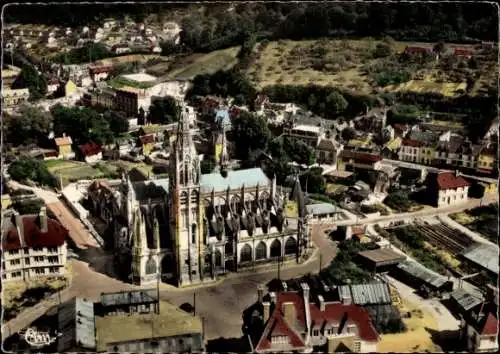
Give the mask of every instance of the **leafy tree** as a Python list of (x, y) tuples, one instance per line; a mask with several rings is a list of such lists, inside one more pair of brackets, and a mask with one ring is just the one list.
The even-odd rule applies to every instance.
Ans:
[(346, 127), (346, 128), (342, 130), (341, 134), (344, 141), (348, 141), (354, 139), (356, 136), (356, 132), (353, 128), (349, 127)]
[(414, 202), (409, 199), (407, 194), (403, 192), (399, 191), (391, 193), (385, 198), (384, 203), (392, 209), (399, 211), (408, 211), (414, 204)]
[(128, 132), (129, 128), (129, 122), (126, 116), (123, 112), (111, 111), (109, 111), (104, 114), (104, 119), (109, 123), (109, 127), (113, 134), (118, 135)]
[(289, 139), (285, 138), (283, 142), (283, 148), (286, 155), (289, 160), (302, 164), (310, 165), (314, 164), (315, 156), (313, 149), (308, 146), (308, 145), (301, 141), (297, 141), (293, 142)]
[(255, 151), (259, 149), (266, 149), (270, 140), (271, 134), (264, 119), (247, 112), (242, 112), (237, 119), (233, 120), (231, 135), (235, 144), (236, 156), (243, 160), (248, 158), (250, 151)]
[(445, 42), (442, 40), (440, 40), (434, 45), (433, 50), (436, 53), (440, 54), (444, 52), (446, 48), (445, 47)]
[(13, 89), (28, 88), (30, 95), (30, 99), (39, 99), (43, 97), (47, 92), (47, 85), (45, 80), (42, 75), (38, 72), (34, 66), (26, 64), (22, 67), (20, 75), (16, 79), (13, 83), (12, 86)]
[(8, 116), (4, 115), (5, 121), (5, 128), (6, 140), (15, 146), (33, 144), (31, 143), (42, 144), (46, 140), (51, 128), (53, 121), (51, 114), (43, 112), (38, 108), (33, 106), (22, 105), (20, 109), (20, 115), (12, 116)]
[(307, 190), (308, 193), (323, 194), (326, 190), (325, 180), (322, 174), (323, 170), (324, 169), (315, 167), (310, 169), (305, 173), (300, 176), (301, 187), (305, 191)]
[(70, 108), (64, 107), (60, 105), (57, 105), (51, 108), (51, 112), (54, 119), (54, 132), (56, 136), (60, 136), (64, 133), (72, 137), (72, 138), (76, 144), (83, 144), (92, 141), (96, 142), (98, 144), (105, 144), (112, 143), (114, 140), (113, 132), (110, 127), (110, 124), (103, 115), (92, 109), (88, 108), (78, 108), (80, 107)]
[(374, 50), (372, 56), (375, 58), (381, 58), (388, 57), (392, 55), (392, 49), (390, 45), (385, 43), (381, 43), (377, 44), (375, 49)]
[(54, 186), (54, 180), (44, 163), (40, 161), (30, 157), (22, 157), (10, 164), (8, 171), (9, 175), (15, 180), (21, 182), (29, 181), (29, 180), (40, 183), (41, 185)]
[(208, 174), (214, 171), (214, 170), (216, 166), (216, 162), (214, 158), (210, 156), (205, 156), (203, 160), (201, 161), (200, 165), (201, 173), (204, 174)]
[(70, 52), (61, 53), (52, 58), (54, 62), (68, 65), (73, 64), (80, 64), (90, 62), (107, 58), (115, 56), (115, 54), (108, 50), (106, 46), (101, 43), (89, 43), (82, 47), (75, 48), (69, 51)]
[(179, 105), (177, 101), (174, 97), (170, 96), (166, 96), (159, 99), (154, 100), (151, 105), (149, 110), (148, 117), (148, 121), (151, 123), (163, 124), (167, 124), (179, 121), (181, 110)]
[(348, 106), (348, 103), (344, 97), (338, 92), (334, 91), (326, 97), (326, 103), (327, 107), (333, 111), (336, 115), (346, 110)]

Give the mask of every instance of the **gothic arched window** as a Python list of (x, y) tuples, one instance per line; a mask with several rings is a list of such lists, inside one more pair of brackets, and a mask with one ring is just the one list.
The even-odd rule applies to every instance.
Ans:
[(265, 259), (267, 256), (267, 249), (266, 244), (262, 241), (257, 245), (256, 250), (256, 257), (255, 255), (256, 260), (258, 260)]
[(248, 262), (252, 260), (252, 249), (250, 245), (246, 244), (242, 247), (240, 255), (240, 262)]
[(215, 252), (215, 266), (217, 267), (221, 267), (222, 265), (222, 255), (220, 251), (221, 250), (216, 249)]
[(279, 257), (282, 255), (281, 248), (281, 242), (277, 239), (275, 239), (272, 243), (270, 249), (270, 255), (273, 259), (275, 257)]
[(295, 254), (297, 251), (297, 244), (296, 240), (292, 237), (289, 237), (285, 244), (285, 255)]

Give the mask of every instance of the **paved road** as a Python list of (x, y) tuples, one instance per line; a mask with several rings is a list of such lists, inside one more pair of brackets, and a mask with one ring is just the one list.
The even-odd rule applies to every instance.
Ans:
[(474, 208), (482, 205), (486, 205), (494, 203), (498, 203), (498, 198), (497, 194), (492, 196), (489, 196), (482, 199), (471, 199), (466, 202), (455, 205), (438, 208), (426, 207), (422, 210), (412, 212), (393, 214), (385, 216), (381, 216), (372, 218), (356, 219), (352, 219), (337, 221), (336, 224), (340, 226), (362, 224), (373, 224), (383, 222), (391, 222), (424, 217), (448, 214)]

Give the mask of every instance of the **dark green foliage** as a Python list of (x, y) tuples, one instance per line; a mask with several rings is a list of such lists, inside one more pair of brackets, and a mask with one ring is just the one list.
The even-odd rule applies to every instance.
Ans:
[(242, 112), (237, 119), (233, 120), (231, 133), (232, 139), (235, 143), (236, 157), (243, 160), (247, 159), (251, 151), (255, 151), (261, 149), (263, 150), (267, 148), (271, 135), (266, 123), (264, 119), (247, 112)]
[(356, 136), (356, 132), (353, 128), (349, 127), (344, 128), (341, 133), (342, 138), (344, 141), (348, 141), (354, 139)]
[(41, 199), (36, 198), (38, 199), (34, 199), (22, 201), (15, 201), (12, 206), (17, 212), (22, 215), (29, 214), (38, 214), (40, 211), (41, 207), (45, 205), (45, 202)]
[(121, 112), (113, 111), (109, 111), (104, 113), (104, 118), (109, 124), (109, 129), (116, 135), (122, 134), (128, 132), (129, 128), (129, 123), (127, 118), (126, 115)]
[(107, 58), (115, 56), (115, 54), (108, 50), (107, 47), (100, 43), (91, 43), (81, 47), (75, 48), (66, 53), (61, 53), (52, 58), (54, 62), (63, 64), (67, 65), (72, 64), (79, 64), (86, 63)]
[(42, 185), (50, 186), (54, 186), (54, 180), (47, 168), (43, 162), (29, 157), (22, 157), (10, 164), (8, 171), (9, 175), (15, 180), (20, 182), (24, 182), (30, 180), (34, 182), (37, 182)]
[[(63, 133), (72, 137), (75, 144), (80, 145), (92, 141), (98, 144), (106, 144), (114, 142), (115, 135), (120, 133), (125, 127), (125, 123), (121, 121), (122, 117), (118, 114), (108, 113), (110, 114), (100, 114), (95, 110), (88, 108), (69, 108), (58, 105), (51, 108), (51, 112), (54, 119), (54, 132), (56, 136), (62, 136)], [(107, 119), (114, 115), (111, 123)], [(118, 130), (113, 131), (110, 126)]]
[(4, 113), (4, 140), (13, 145), (13, 146), (26, 145), (33, 143), (40, 145), (45, 142), (50, 131), (53, 120), (51, 114), (43, 112), (40, 109), (33, 106), (21, 106), (19, 116), (8, 116)]
[(334, 284), (339, 285), (345, 285), (348, 278), (352, 284), (357, 284), (365, 282), (371, 279), (371, 274), (362, 268), (358, 267), (354, 261), (358, 252), (376, 248), (377, 246), (372, 243), (364, 244), (351, 239), (349, 240), (341, 241), (338, 246), (337, 255), (327, 268), (320, 272), (320, 276), (324, 279), (328, 280)]
[(378, 86), (383, 87), (390, 85), (396, 85), (410, 81), (410, 71), (403, 69), (400, 70), (393, 70), (382, 72), (376, 75), (375, 81)]
[(151, 123), (160, 124), (167, 124), (179, 121), (180, 115), (180, 107), (177, 102), (175, 98), (170, 96), (166, 96), (159, 99), (154, 100), (151, 105), (149, 111), (147, 120)]
[(393, 209), (400, 212), (405, 212), (409, 210), (415, 203), (411, 200), (409, 198), (407, 194), (403, 192), (399, 191), (391, 193), (385, 198), (384, 203), (392, 209)]
[(272, 102), (283, 103), (292, 102), (304, 106), (309, 110), (327, 119), (334, 119), (341, 115), (345, 117), (354, 117), (365, 111), (367, 106), (372, 108), (377, 103), (374, 97), (346, 92), (342, 92), (335, 88), (315, 85), (303, 86), (281, 85), (275, 85), (269, 86), (263, 89), (263, 93), (267, 94)]
[(417, 122), (419, 113), (419, 107), (413, 105), (397, 104), (388, 112), (388, 124), (397, 124), (395, 123), (403, 124), (407, 124), (411, 125)]
[(20, 75), (16, 79), (13, 83), (12, 86), (13, 89), (28, 88), (30, 95), (30, 99), (39, 99), (43, 97), (47, 92), (47, 85), (45, 80), (41, 74), (39, 74), (34, 66), (27, 64), (22, 67)]
[(203, 160), (201, 161), (200, 165), (201, 173), (204, 174), (208, 174), (213, 172), (216, 166), (216, 162), (214, 158), (211, 156), (205, 156)]
[(186, 93), (186, 98), (189, 99), (195, 96), (218, 95), (222, 97), (235, 97), (235, 104), (253, 104), (256, 96), (256, 91), (252, 85), (244, 75), (234, 70), (226, 71), (221, 70), (211, 75), (199, 75), (194, 78), (193, 83), (193, 87)]
[(483, 235), (492, 242), (497, 242), (498, 238), (498, 204), (490, 204), (490, 205), (478, 207), (467, 211), (467, 213), (477, 218), (475, 221), (467, 225), (467, 227), (478, 232)]
[(315, 158), (314, 151), (306, 144), (304, 142), (298, 141), (295, 142), (286, 137), (273, 140), (269, 145), (269, 152), (273, 158), (281, 159), (285, 158), (289, 161), (293, 161), (300, 164), (313, 165)]
[(310, 169), (305, 173), (300, 176), (301, 186), (303, 190), (311, 193), (320, 194), (324, 194), (326, 190), (325, 180), (322, 175), (323, 169), (316, 167)]

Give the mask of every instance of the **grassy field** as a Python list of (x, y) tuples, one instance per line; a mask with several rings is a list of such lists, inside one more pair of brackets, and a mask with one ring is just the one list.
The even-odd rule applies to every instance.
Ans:
[(51, 160), (45, 162), (48, 169), (51, 174), (58, 179), (62, 179), (63, 187), (75, 180), (80, 179), (91, 179), (100, 177), (104, 177), (117, 171), (117, 167), (110, 164), (101, 164), (97, 166), (91, 166), (83, 162), (58, 160)]
[(137, 61), (141, 62), (145, 62), (149, 60), (154, 59), (159, 57), (159, 55), (133, 54), (129, 55), (127, 55), (111, 58), (104, 59), (93, 62), (92, 65), (97, 66), (109, 66), (126, 63), (137, 62)]
[(147, 89), (155, 85), (155, 83), (149, 82), (139, 82), (130, 80), (123, 77), (117, 77), (108, 81), (108, 85), (113, 88), (120, 88), (126, 86), (127, 86), (139, 89)]
[[(166, 78), (174, 78), (179, 77), (187, 79), (191, 79), (200, 74), (210, 74), (220, 70), (226, 70), (231, 68), (238, 62), (237, 55), (241, 47), (238, 46), (212, 52), (205, 54), (193, 54), (186, 57), (182, 58), (182, 62), (173, 63), (170, 70), (165, 75)], [(159, 70), (157, 66), (155, 70)]]
[(142, 162), (138, 162), (138, 163), (128, 161), (120, 160), (118, 161), (111, 161), (106, 164), (106, 167), (117, 170), (120, 168), (125, 168), (123, 169), (129, 170), (133, 168), (136, 168), (147, 176), (149, 172), (150, 173), (152, 174), (152, 172), (153, 166)]
[[(374, 59), (371, 54), (377, 45), (384, 42), (369, 39), (357, 40), (343, 40), (324, 39), (299, 41), (284, 40), (271, 42), (260, 51), (260, 57), (247, 71), (248, 76), (258, 89), (271, 85), (279, 84), (290, 85), (302, 85), (315, 84), (323, 86), (334, 86), (344, 89), (369, 94), (382, 90), (392, 92), (408, 91), (441, 93), (446, 96), (455, 96), (466, 89), (465, 77), (463, 81), (452, 80), (449, 74), (435, 68), (432, 64), (427, 66), (423, 65), (415, 70), (411, 69), (411, 80), (405, 83), (377, 89), (364, 69), (367, 65), (372, 66), (386, 67), (383, 59)], [(389, 59), (393, 63), (397, 61), (395, 56), (403, 52), (407, 46), (418, 46), (432, 48), (433, 43), (405, 42), (390, 41), (394, 57)], [(486, 75), (474, 90), (480, 93), (481, 87), (489, 83), (492, 75)], [(473, 48), (469, 45), (460, 45), (461, 48)], [(483, 72), (489, 72), (483, 67), (478, 71)], [(448, 46), (454, 48), (453, 43)]]

